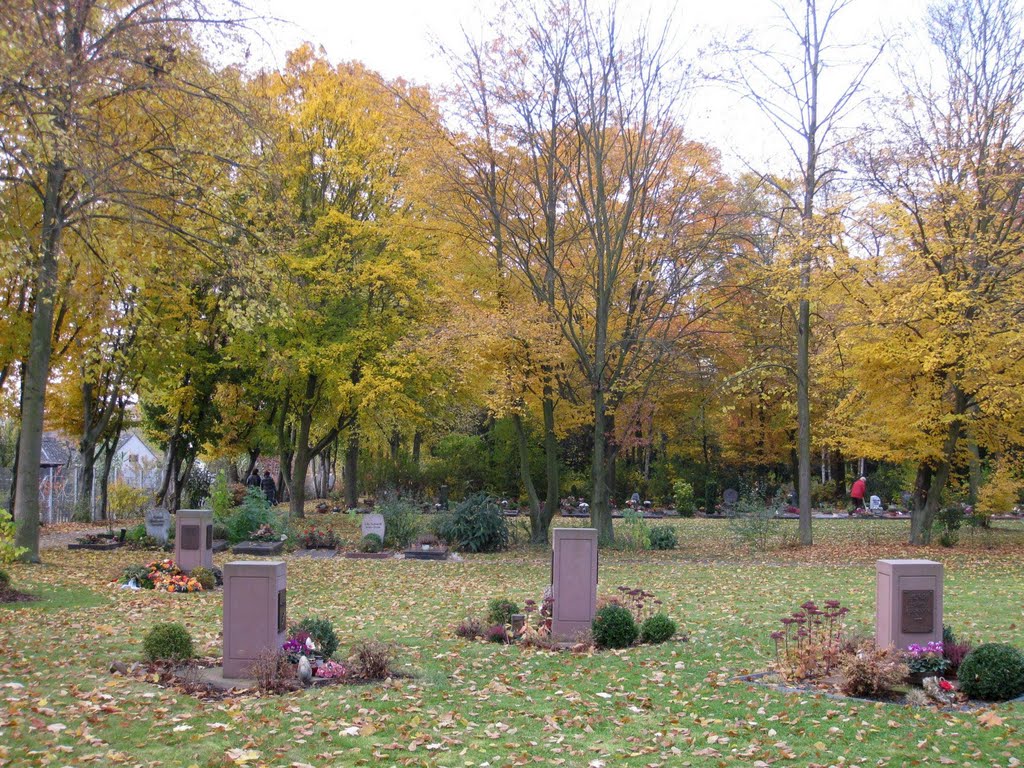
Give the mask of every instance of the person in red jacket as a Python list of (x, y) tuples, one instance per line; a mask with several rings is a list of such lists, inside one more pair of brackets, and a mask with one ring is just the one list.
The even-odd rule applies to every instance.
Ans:
[(866, 491), (866, 477), (862, 476), (854, 482), (851, 488), (850, 494), (854, 511), (864, 508), (864, 498)]

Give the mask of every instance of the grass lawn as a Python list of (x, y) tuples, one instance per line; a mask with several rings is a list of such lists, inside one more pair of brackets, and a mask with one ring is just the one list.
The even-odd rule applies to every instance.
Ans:
[[(44, 550), (45, 565), (12, 567), (14, 586), (44, 596), (42, 602), (0, 607), (0, 766), (138, 765), (143, 766), (508, 766), (537, 764), (574, 766), (887, 765), (1015, 766), (1024, 758), (1024, 704), (996, 705), (997, 718), (783, 693), (730, 680), (741, 673), (766, 669), (773, 655), (770, 633), (781, 618), (806, 600), (841, 599), (854, 629), (873, 632), (874, 560), (885, 557), (926, 557), (946, 564), (945, 620), (967, 639), (1024, 644), (1024, 524), (1006, 523), (992, 531), (964, 535), (957, 549), (905, 547), (906, 521), (814, 521), (816, 546), (750, 554), (730, 540), (723, 520), (679, 520), (680, 549), (667, 552), (601, 552), (599, 592), (610, 593), (623, 584), (653, 591), (690, 640), (579, 656), (458, 640), (451, 628), (469, 612), (482, 616), (489, 598), (539, 599), (549, 577), (550, 552), (520, 547), (502, 555), (466, 556), (464, 562), (287, 559), (289, 617), (326, 616), (335, 623), (343, 651), (352, 640), (367, 636), (399, 644), (399, 662), (417, 675), (374, 686), (336, 686), (274, 697), (205, 702), (144, 682), (108, 674), (110, 661), (139, 659), (143, 635), (154, 622), (176, 620), (190, 627), (201, 655), (220, 655), (221, 592), (187, 595), (121, 591), (111, 584), (125, 565), (146, 559), (145, 553)], [(353, 520), (343, 515), (325, 517), (346, 539), (358, 538)]]

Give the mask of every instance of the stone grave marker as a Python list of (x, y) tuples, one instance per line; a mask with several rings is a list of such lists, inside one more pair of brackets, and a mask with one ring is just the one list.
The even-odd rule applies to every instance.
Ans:
[(187, 572), (198, 567), (213, 568), (212, 531), (213, 516), (211, 510), (190, 509), (192, 510), (179, 510), (176, 514), (175, 561), (179, 568)]
[(729, 488), (724, 491), (723, 495), (723, 499), (726, 504), (733, 505), (739, 500), (739, 493), (735, 489)]
[(166, 509), (162, 507), (156, 507), (147, 511), (145, 518), (145, 522), (146, 534), (154, 539), (161, 545), (167, 544), (168, 534), (170, 522), (170, 515)]
[(929, 560), (902, 560), (879, 560), (876, 564), (876, 645), (880, 648), (892, 646), (903, 649), (915, 643), (923, 646), (932, 641), (941, 642), (943, 634), (943, 565)]
[(882, 511), (883, 509), (882, 503), (880, 498), (876, 495), (872, 495), (869, 500), (869, 509), (872, 511)]
[(580, 632), (590, 630), (596, 610), (598, 567), (598, 534), (595, 528), (554, 528), (553, 532), (552, 569), (551, 577), (553, 602), (552, 637), (556, 642), (573, 642)]
[(385, 532), (385, 523), (383, 515), (376, 513), (367, 514), (362, 517), (362, 537), (372, 534), (378, 535), (383, 543)]
[(240, 561), (226, 564), (223, 570), (223, 678), (234, 679), (250, 676), (250, 666), (262, 651), (279, 649), (286, 640), (287, 622), (286, 589), (286, 564), (282, 561)]

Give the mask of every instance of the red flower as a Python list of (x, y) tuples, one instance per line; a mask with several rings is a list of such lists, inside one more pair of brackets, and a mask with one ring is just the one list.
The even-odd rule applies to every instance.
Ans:
[(953, 684), (948, 681), (944, 679), (940, 679), (938, 682), (940, 689), (944, 691), (952, 691), (954, 688)]

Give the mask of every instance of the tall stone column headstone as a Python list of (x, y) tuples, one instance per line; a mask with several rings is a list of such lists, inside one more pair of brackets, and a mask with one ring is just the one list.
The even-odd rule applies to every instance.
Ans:
[(592, 528), (554, 528), (553, 532), (552, 579), (553, 613), (551, 632), (555, 642), (572, 642), (580, 632), (591, 630), (596, 608), (598, 569), (598, 531)]
[(188, 572), (198, 567), (213, 568), (213, 533), (212, 529), (213, 519), (211, 510), (194, 510), (179, 510), (176, 514), (175, 561), (179, 568)]
[(230, 680), (249, 676), (252, 663), (262, 651), (279, 649), (286, 640), (287, 622), (286, 589), (286, 564), (282, 561), (240, 561), (226, 564), (223, 571), (224, 590), (223, 605), (223, 676)]
[(879, 560), (876, 564), (876, 645), (882, 649), (891, 645), (903, 650), (912, 644), (924, 645), (931, 641), (941, 642), (943, 634), (943, 565), (929, 560), (909, 560)]

